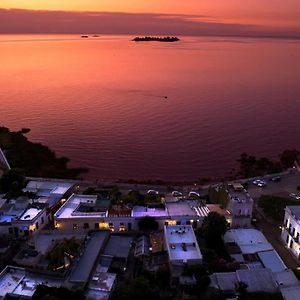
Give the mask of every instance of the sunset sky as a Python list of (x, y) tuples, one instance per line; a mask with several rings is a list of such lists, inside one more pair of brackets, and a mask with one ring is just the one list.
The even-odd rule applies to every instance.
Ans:
[[(15, 0), (1, 0), (0, 7), (0, 15), (1, 25), (0, 32), (5, 33), (45, 32), (50, 33), (59, 32), (63, 33), (72, 32), (96, 31), (106, 33), (134, 33), (134, 25), (138, 28), (137, 33), (141, 33), (144, 29), (145, 33), (176, 33), (201, 35), (202, 34), (239, 34), (253, 35), (258, 34), (286, 36), (300, 36), (300, 9), (299, 0), (196, 0), (150, 0), (144, 1), (136, 0)], [(95, 12), (98, 14), (92, 15), (86, 12)]]

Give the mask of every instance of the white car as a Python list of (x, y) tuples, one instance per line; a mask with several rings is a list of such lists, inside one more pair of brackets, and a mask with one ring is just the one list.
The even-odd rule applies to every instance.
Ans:
[(289, 196), (292, 198), (299, 200), (300, 198), (300, 196), (294, 193), (290, 193)]
[(172, 191), (172, 193), (171, 193), (173, 197), (182, 197), (183, 195), (181, 192), (177, 191)]
[(200, 194), (194, 191), (190, 191), (192, 192), (189, 192), (189, 197), (200, 197)]
[(256, 185), (260, 187), (262, 187), (266, 186), (266, 181), (262, 179), (257, 179), (252, 182), (255, 186)]
[(152, 195), (157, 195), (160, 193), (158, 191), (154, 190), (149, 190), (148, 189), (147, 194)]

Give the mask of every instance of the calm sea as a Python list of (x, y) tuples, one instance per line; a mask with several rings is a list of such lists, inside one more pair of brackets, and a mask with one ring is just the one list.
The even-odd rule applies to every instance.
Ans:
[(279, 152), (287, 148), (300, 148), (300, 41), (265, 39), (183, 37), (180, 43), (133, 43), (130, 36), (101, 36), (97, 38), (82, 39), (73, 35), (1, 35), (0, 40), (0, 124), (15, 130), (25, 127), (31, 128), (30, 139), (48, 145), (60, 155), (70, 157), (72, 166), (82, 166), (91, 169), (88, 178), (110, 179), (127, 178), (147, 179), (192, 180), (208, 176), (221, 176), (229, 173), (236, 165), (236, 160), (243, 151), (260, 156), (276, 157)]

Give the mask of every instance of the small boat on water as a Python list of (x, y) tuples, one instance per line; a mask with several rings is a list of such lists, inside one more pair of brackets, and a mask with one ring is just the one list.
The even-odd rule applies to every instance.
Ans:
[(81, 35), (81, 38), (88, 38), (90, 36), (86, 35)]

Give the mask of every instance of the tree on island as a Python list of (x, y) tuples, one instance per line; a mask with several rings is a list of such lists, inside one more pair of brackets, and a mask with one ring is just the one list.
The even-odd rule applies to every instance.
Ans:
[(1, 192), (6, 194), (7, 198), (11, 198), (16, 197), (20, 194), (22, 190), (25, 186), (26, 179), (24, 174), (22, 170), (18, 169), (12, 169), (3, 174), (3, 175), (0, 179), (0, 190)]
[(141, 219), (138, 224), (139, 228), (139, 230), (144, 231), (158, 230), (159, 225), (157, 221), (156, 221), (154, 217), (152, 217), (146, 216)]

